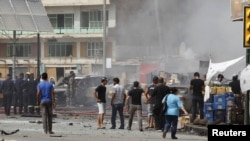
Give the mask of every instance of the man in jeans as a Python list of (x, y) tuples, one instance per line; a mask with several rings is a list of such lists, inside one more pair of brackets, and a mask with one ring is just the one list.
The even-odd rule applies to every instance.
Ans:
[(40, 82), (37, 87), (37, 104), (40, 105), (42, 113), (43, 126), (44, 132), (46, 135), (48, 131), (50, 135), (55, 133), (52, 130), (52, 126), (53, 106), (55, 106), (55, 96), (54, 89), (53, 85), (49, 82), (48, 81), (48, 77), (47, 73), (43, 73), (42, 76), (42, 80), (44, 80)]
[(115, 86), (113, 86), (111, 102), (112, 110), (111, 123), (112, 125), (110, 129), (115, 129), (116, 127), (116, 120), (117, 110), (119, 113), (120, 121), (120, 125), (119, 129), (124, 129), (124, 116), (123, 112), (125, 97), (125, 91), (124, 87), (119, 84), (120, 81), (119, 78), (115, 77), (117, 78), (113, 78), (113, 85)]

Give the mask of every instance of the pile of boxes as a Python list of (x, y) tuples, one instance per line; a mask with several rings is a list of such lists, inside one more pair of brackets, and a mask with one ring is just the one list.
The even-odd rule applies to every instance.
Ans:
[(208, 122), (209, 123), (213, 122), (217, 123), (221, 123), (221, 122), (229, 124), (241, 124), (242, 118), (244, 117), (243, 114), (242, 110), (238, 109), (235, 105), (235, 100), (234, 93), (232, 92), (228, 92), (224, 86), (224, 89), (221, 85), (221, 87), (216, 87), (216, 93), (213, 92), (215, 91), (211, 91), (210, 98), (207, 102), (204, 103), (204, 120), (205, 118)]

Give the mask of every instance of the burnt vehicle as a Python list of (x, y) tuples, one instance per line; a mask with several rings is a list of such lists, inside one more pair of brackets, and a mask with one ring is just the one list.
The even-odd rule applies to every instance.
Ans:
[[(75, 79), (75, 94), (73, 102), (74, 106), (78, 107), (79, 106), (90, 106), (96, 104), (96, 101), (94, 97), (93, 96), (94, 89), (101, 83), (101, 79), (106, 76), (109, 80), (107, 86), (108, 88), (111, 84), (112, 86), (112, 78), (111, 76), (93, 75), (83, 75), (81, 76), (76, 76)], [(60, 81), (62, 82), (55, 86), (55, 90), (57, 102), (58, 107), (59, 106), (66, 106), (66, 100), (67, 88), (67, 84), (63, 83), (63, 80)]]

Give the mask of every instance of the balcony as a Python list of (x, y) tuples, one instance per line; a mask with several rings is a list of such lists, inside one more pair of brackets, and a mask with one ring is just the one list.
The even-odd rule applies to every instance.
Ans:
[[(102, 34), (103, 32), (103, 22), (101, 21), (91, 21), (87, 24), (89, 24), (89, 27), (52, 27), (54, 28), (53, 31), (54, 34)], [(29, 35), (36, 34), (36, 32), (24, 31), (16, 31), (16, 34), (19, 35)], [(8, 31), (0, 30), (0, 34), (5, 35), (9, 35), (13, 34), (13, 31)], [(50, 32), (42, 32), (39, 34), (48, 35), (53, 34)], [(107, 28), (108, 26), (108, 22), (106, 22)]]
[[(56, 34), (101, 34), (103, 33), (103, 29), (102, 27), (94, 28), (84, 27), (78, 28), (74, 28), (70, 27), (70, 28), (65, 27), (63, 28), (54, 28), (53, 33)], [(25, 35), (36, 34), (36, 32), (24, 31), (16, 31), (16, 34), (19, 35)], [(0, 31), (0, 34), (5, 35), (9, 35), (13, 34), (13, 31), (2, 31), (4, 30)], [(51, 32), (43, 32), (40, 34), (51, 34)]]
[[(103, 33), (103, 29), (102, 27), (96, 28), (89, 28), (85, 27), (79, 28), (69, 28), (65, 27), (63, 28), (54, 28), (54, 33), (57, 34), (67, 34), (65, 33), (69, 34), (67, 33), (74, 34), (93, 34), (98, 33), (96, 34), (101, 34)], [(41, 33), (44, 34), (49, 34), (47, 33)]]
[[(80, 0), (82, 1), (78, 0), (42, 0), (42, 2), (45, 7), (54, 6), (80, 6), (78, 5), (88, 6), (99, 5), (103, 4), (103, 0)], [(106, 4), (110, 4), (110, 0), (106, 0)]]

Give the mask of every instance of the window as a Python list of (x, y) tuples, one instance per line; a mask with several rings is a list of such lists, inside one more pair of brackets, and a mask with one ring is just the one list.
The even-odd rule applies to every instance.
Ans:
[(48, 43), (49, 49), (49, 57), (67, 57), (71, 55), (72, 55), (72, 43)]
[[(16, 50), (16, 57), (29, 57), (31, 53), (31, 45), (27, 43), (17, 43), (19, 44), (15, 44)], [(8, 44), (7, 47), (7, 55), (8, 57), (12, 57), (13, 55), (13, 44), (11, 43), (12, 44)]]
[[(85, 11), (81, 13), (81, 27), (84, 28), (102, 28), (103, 24), (102, 22), (103, 20), (103, 12), (99, 10), (94, 10), (92, 11)], [(108, 21), (108, 10), (106, 13), (106, 21)]]
[(74, 15), (72, 14), (49, 14), (48, 16), (50, 20), (51, 24), (53, 27), (54, 28), (63, 28), (61, 29), (67, 28), (65, 29), (69, 28), (73, 28), (74, 24)]
[(87, 56), (91, 58), (102, 57), (103, 55), (103, 43), (101, 42), (88, 42), (87, 47)]

